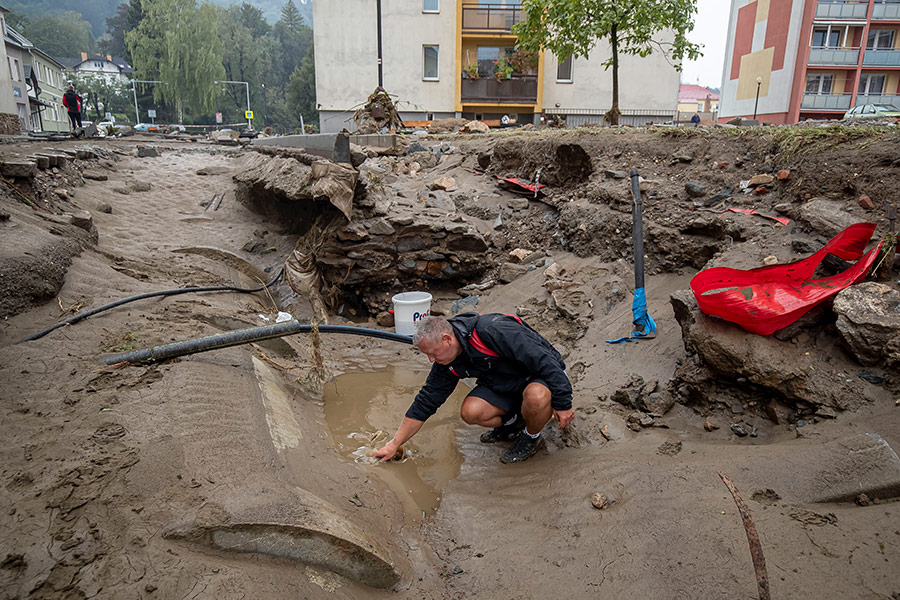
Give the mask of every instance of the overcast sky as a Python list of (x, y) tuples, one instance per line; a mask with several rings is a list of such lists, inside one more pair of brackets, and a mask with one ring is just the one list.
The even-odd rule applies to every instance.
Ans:
[(698, 0), (698, 12), (695, 18), (695, 27), (692, 33), (688, 36), (691, 41), (705, 45), (702, 51), (704, 56), (695, 61), (686, 62), (683, 67), (682, 78), (683, 83), (697, 84), (712, 87), (721, 87), (727, 29), (731, 2), (727, 0)]

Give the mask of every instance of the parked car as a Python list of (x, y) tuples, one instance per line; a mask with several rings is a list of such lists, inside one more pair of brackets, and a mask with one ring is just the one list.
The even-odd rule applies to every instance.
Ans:
[(155, 132), (159, 131), (158, 126), (154, 124), (142, 123), (138, 123), (133, 127), (136, 131)]
[(865, 118), (871, 118), (900, 117), (900, 108), (891, 105), (871, 104), (859, 105), (847, 111), (844, 116), (844, 119)]

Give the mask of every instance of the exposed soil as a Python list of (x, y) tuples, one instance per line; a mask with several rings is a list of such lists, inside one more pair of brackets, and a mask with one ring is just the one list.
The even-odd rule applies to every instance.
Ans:
[[(741, 514), (716, 472), (728, 472), (751, 511), (766, 559), (772, 598), (900, 599), (900, 474), (855, 458), (867, 453), (841, 441), (871, 433), (900, 450), (900, 377), (884, 364), (862, 366), (842, 344), (829, 304), (788, 330), (759, 341), (727, 322), (691, 324), (681, 295), (696, 271), (707, 266), (758, 267), (771, 255), (781, 264), (810, 255), (834, 234), (808, 211), (812, 199), (837, 201), (848, 219), (877, 223), (876, 240), (888, 232), (887, 202), (896, 202), (900, 134), (893, 128), (799, 128), (678, 132), (595, 129), (420, 137), (426, 152), (382, 156), (372, 151), (359, 169), (350, 223), (326, 193), (308, 193), (309, 164), (284, 162), (278, 186), (240, 177), (260, 164), (254, 151), (148, 138), (91, 142), (89, 151), (34, 179), (0, 183), (0, 358), (0, 598), (668, 598), (755, 598), (757, 585)], [(391, 369), (424, 379), (426, 360), (409, 346), (356, 336), (293, 336), (147, 365), (104, 366), (108, 354), (273, 323), (280, 310), (308, 323), (324, 305), (328, 322), (380, 327), (392, 293), (423, 288), (434, 294), (433, 312), (517, 312), (561, 349), (575, 388), (576, 420), (566, 431), (547, 426), (544, 450), (526, 464), (502, 465), (502, 446), (485, 445), (444, 406), (429, 441), (412, 439), (406, 464), (354, 461), (352, 426), (325, 403), (325, 385), (345, 373), (382, 382)], [(308, 249), (321, 298), (299, 294), (282, 280), (266, 294), (203, 293), (148, 299), (109, 310), (25, 344), (14, 342), (76, 313), (129, 295), (195, 285), (255, 287), (277, 274), (295, 248)], [(607, 345), (631, 330), (633, 284), (630, 169), (642, 176), (648, 308), (659, 327), (656, 340)], [(412, 464), (430, 486), (459, 469), (439, 490), (440, 504), (422, 517), (383, 472), (403, 483)], [(704, 354), (703, 342), (717, 333), (760, 363), (723, 366)], [(534, 180), (540, 170), (541, 197), (499, 186), (497, 176)], [(0, 146), (0, 159), (31, 155), (48, 144), (18, 141)], [(373, 435), (400, 422), (399, 414), (359, 417)], [(739, 182), (784, 170), (791, 175), (744, 194)], [(727, 208), (755, 208), (760, 214), (793, 219), (787, 227), (761, 216), (722, 212)], [(442, 470), (429, 463), (444, 448), (458, 461)], [(880, 282), (900, 291), (897, 265)], [(792, 380), (767, 381), (760, 373), (790, 371)], [(354, 396), (339, 413), (351, 414), (367, 403)], [(135, 146), (150, 144), (160, 156), (139, 157)], [(443, 176), (455, 179), (446, 189), (432, 184)], [(85, 148), (85, 143), (63, 142), (53, 148)], [(870, 196), (874, 209), (858, 204), (860, 194)], [(403, 406), (379, 394), (379, 406)], [(366, 394), (364, 380), (349, 394)]]

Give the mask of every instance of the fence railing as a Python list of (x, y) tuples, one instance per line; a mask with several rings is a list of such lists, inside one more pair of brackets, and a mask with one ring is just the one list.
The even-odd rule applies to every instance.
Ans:
[(801, 103), (801, 109), (808, 110), (825, 110), (844, 111), (849, 110), (852, 94), (821, 94), (805, 93)]
[(900, 66), (900, 50), (877, 50), (867, 49), (864, 54), (863, 61), (863, 66)]
[(515, 103), (520, 102), (525, 103), (537, 101), (537, 76), (523, 76), (506, 79), (497, 79), (492, 77), (478, 78), (480, 79), (463, 78), (461, 85), (461, 102)]
[(808, 63), (809, 65), (828, 66), (832, 65), (839, 66), (847, 66), (851, 65), (855, 66), (858, 62), (860, 47), (842, 48), (816, 47), (811, 47)]
[(872, 20), (900, 20), (900, 0), (876, 0), (873, 9)]
[(817, 5), (816, 14), (816, 19), (866, 19), (868, 8), (868, 0), (849, 0), (845, 1), (837, 0), (820, 0)]

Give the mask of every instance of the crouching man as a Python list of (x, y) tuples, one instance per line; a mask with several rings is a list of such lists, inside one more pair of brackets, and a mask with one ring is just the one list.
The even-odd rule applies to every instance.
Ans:
[(449, 319), (431, 316), (419, 321), (412, 342), (434, 363), (425, 384), (415, 397), (393, 439), (373, 454), (385, 461), (390, 460), (398, 448), (416, 434), (425, 422), (447, 400), (461, 378), (476, 378), (476, 387), (470, 391), (461, 406), (461, 417), (466, 423), (492, 429), (480, 436), (483, 443), (514, 440), (500, 459), (505, 463), (524, 461), (534, 455), (538, 448), (542, 429), (554, 415), (563, 429), (573, 420), (572, 388), (565, 371), (565, 364), (559, 353), (548, 341), (517, 317), (509, 315), (465, 313)]

